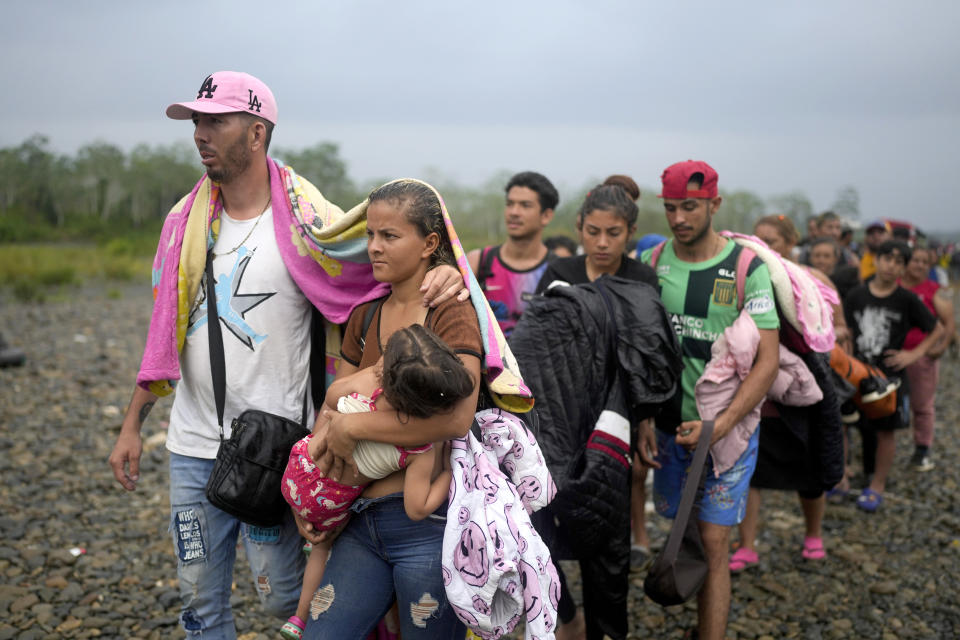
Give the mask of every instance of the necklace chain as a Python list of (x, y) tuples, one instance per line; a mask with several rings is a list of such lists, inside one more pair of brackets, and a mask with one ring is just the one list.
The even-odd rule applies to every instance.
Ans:
[(251, 236), (269, 206), (270, 206), (271, 200), (269, 197), (261, 212), (257, 217), (256, 221), (252, 226), (242, 241), (229, 251), (224, 253), (213, 253), (214, 257), (221, 257), (233, 254), (239, 250)]

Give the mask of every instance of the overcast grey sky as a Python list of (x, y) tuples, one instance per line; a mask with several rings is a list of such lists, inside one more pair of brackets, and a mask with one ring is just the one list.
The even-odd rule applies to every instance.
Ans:
[(354, 178), (418, 176), (429, 166), (463, 182), (481, 183), (499, 169), (542, 171), (567, 191), (612, 172), (631, 174), (641, 185), (656, 188), (662, 168), (679, 159), (705, 159), (718, 170), (722, 189), (748, 189), (764, 196), (803, 190), (818, 210), (827, 207), (844, 184), (858, 188), (863, 219), (884, 216), (913, 219), (928, 229), (960, 229), (954, 194), (960, 157), (960, 3), (954, 1), (646, 2), (595, 0), (444, 2), (371, 0), (273, 3), (284, 11), (268, 11), (266, 2), (228, 1), (36, 1), (5, 4), (0, 36), (5, 123), (0, 132), (0, 146), (15, 145), (36, 131), (50, 136), (53, 148), (67, 152), (99, 138), (126, 147), (190, 139), (190, 124), (165, 119), (164, 109), (170, 102), (193, 99), (206, 74), (219, 69), (244, 70), (265, 80), (277, 97), (280, 117), (273, 144), (297, 148), (323, 141), (337, 142)]

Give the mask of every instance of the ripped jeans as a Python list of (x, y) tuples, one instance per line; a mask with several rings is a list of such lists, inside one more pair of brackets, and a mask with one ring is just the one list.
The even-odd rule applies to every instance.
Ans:
[(422, 521), (411, 521), (405, 513), (402, 493), (377, 498), (359, 498), (352, 507), (351, 520), (334, 542), (321, 584), (314, 597), (303, 636), (304, 640), (363, 640), (385, 614), (395, 599), (398, 603), (401, 635), (404, 640), (462, 640), (467, 631), (447, 602), (442, 575), (441, 553), (445, 522), (446, 504)]
[(241, 535), (261, 604), (268, 613), (284, 619), (294, 614), (297, 606), (305, 563), (302, 547), (302, 541), (291, 514), (277, 527), (258, 527), (242, 523), (234, 517), (212, 506), (206, 499), (205, 490), (215, 460), (183, 456), (170, 452), (170, 471), (171, 533), (177, 560), (182, 606), (180, 622), (188, 637), (218, 640), (235, 640), (236, 634), (230, 602), (237, 538)]

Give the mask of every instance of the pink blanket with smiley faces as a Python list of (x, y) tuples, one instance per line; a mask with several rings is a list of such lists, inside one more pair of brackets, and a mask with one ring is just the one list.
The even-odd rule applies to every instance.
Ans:
[(482, 442), (469, 432), (465, 438), (453, 440), (450, 457), (452, 473), (447, 520), (443, 543), (443, 578), (448, 600), (456, 614), (474, 633), (485, 640), (494, 640), (512, 631), (521, 620), (525, 620), (525, 639), (553, 639), (560, 593), (559, 578), (548, 549), (532, 525), (529, 514), (548, 504), (557, 492), (535, 437), (518, 417), (499, 409), (479, 411), (475, 417), (482, 435)]

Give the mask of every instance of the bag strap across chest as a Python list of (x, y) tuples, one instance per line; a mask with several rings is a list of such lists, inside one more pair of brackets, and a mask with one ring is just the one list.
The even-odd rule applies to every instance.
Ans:
[[(218, 421), (220, 441), (224, 442), (223, 418), (225, 406), (226, 375), (225, 370), (225, 359), (222, 332), (219, 322), (216, 291), (216, 285), (213, 273), (213, 262), (214, 256), (212, 251), (208, 251), (205, 269), (206, 278), (207, 312), (208, 338), (213, 389)], [(307, 425), (308, 399), (310, 388), (309, 384), (304, 393), (301, 421), (301, 425)]]

